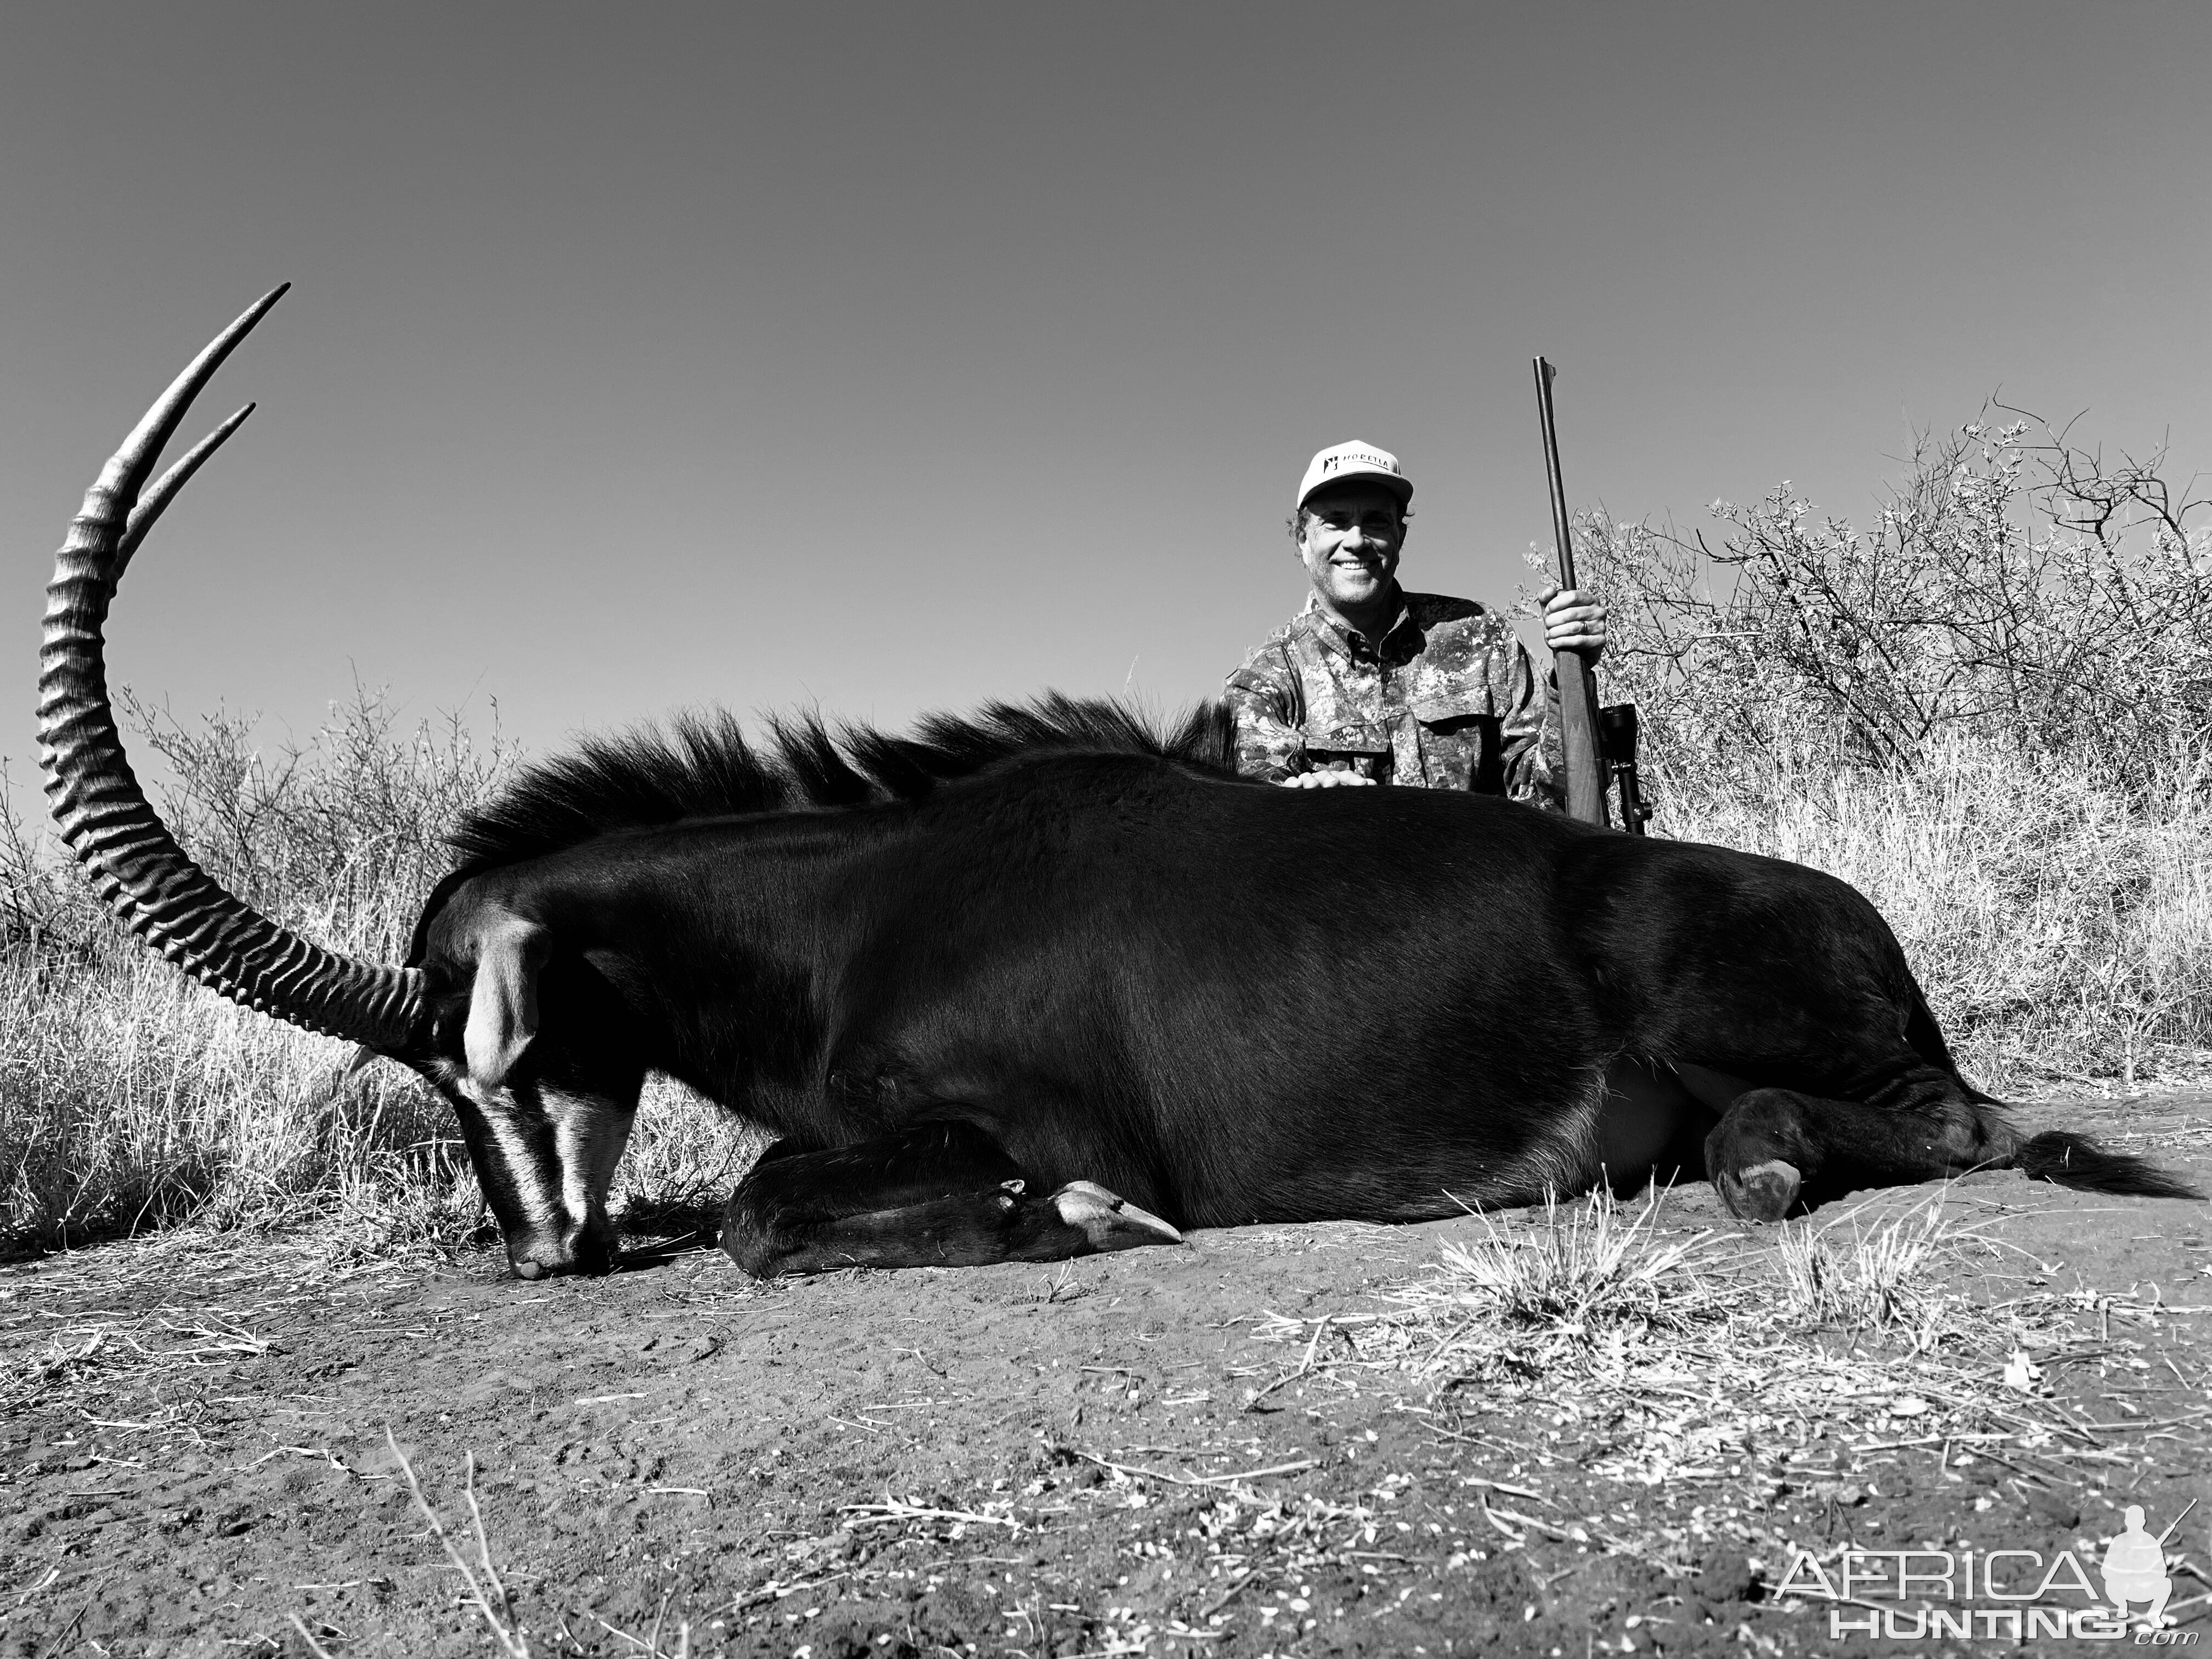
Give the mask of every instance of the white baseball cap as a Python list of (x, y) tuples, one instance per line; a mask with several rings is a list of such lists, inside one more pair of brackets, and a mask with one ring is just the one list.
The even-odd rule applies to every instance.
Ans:
[(1354, 440), (1322, 449), (1313, 456), (1299, 487), (1296, 505), (1301, 507), (1320, 489), (1354, 479), (1371, 477), (1398, 495), (1401, 506), (1409, 502), (1414, 486), (1403, 472), (1395, 456), (1361, 441)]

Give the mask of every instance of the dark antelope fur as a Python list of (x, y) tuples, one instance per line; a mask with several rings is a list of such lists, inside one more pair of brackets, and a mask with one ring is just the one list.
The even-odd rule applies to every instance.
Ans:
[(2195, 1196), (2157, 1168), (2063, 1133), (2027, 1137), (1960, 1078), (1890, 929), (1856, 890), (1808, 868), (1707, 846), (1626, 836), (1486, 796), (1401, 789), (1292, 793), (1238, 779), (1218, 707), (1163, 736), (1115, 706), (1059, 700), (927, 722), (912, 738), (787, 723), (757, 753), (726, 717), (584, 746), (535, 768), (458, 833), (459, 864), (427, 903), (405, 966), (357, 963), (301, 939), (227, 895), (180, 852), (131, 776), (107, 700), (101, 630), (115, 582), (155, 517), (244, 411), (149, 488), (153, 463), (204, 382), (278, 295), (270, 294), (190, 366), (102, 472), (58, 559), (46, 618), (40, 703), (49, 789), (62, 832), (118, 916), (187, 971), (226, 995), (411, 1066), (452, 1103), (519, 1274), (605, 1269), (617, 1253), (605, 1202), (647, 1072), (667, 1073), (781, 1137), (730, 1199), (723, 1243), (753, 1273), (1051, 1258), (1177, 1239), (1180, 1227), (1338, 1218), (1403, 1222), (1680, 1172), (1710, 1175), (1738, 1215), (1765, 1220), (1845, 1189), (2005, 1166), (2099, 1192)]

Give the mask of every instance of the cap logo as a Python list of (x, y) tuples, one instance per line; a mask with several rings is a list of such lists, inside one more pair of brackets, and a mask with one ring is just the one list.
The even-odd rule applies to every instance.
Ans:
[(1397, 469), (1391, 460), (1377, 454), (1364, 452), (1352, 452), (1331, 454), (1323, 460), (1322, 470), (1324, 476), (1334, 473), (1347, 465), (1357, 465), (1395, 474)]

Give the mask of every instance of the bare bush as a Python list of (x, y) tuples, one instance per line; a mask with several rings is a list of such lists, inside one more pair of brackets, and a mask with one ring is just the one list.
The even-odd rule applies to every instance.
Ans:
[(2191, 523), (2212, 508), (2166, 484), (2154, 461), (2112, 464), (2021, 419), (1917, 440), (1908, 475), (1864, 528), (1820, 514), (1786, 483), (1753, 505), (1715, 502), (1719, 541), (1585, 514), (1577, 523), (1577, 563), (1613, 607), (1615, 643), (1607, 658), (1608, 687), (1639, 702), (1655, 770), (1667, 781), (1743, 783), (1760, 769), (1809, 757), (1828, 766), (1912, 769), (1927, 763), (1937, 739), (1962, 733), (2019, 748), (2138, 794), (2212, 743), (2212, 530)]

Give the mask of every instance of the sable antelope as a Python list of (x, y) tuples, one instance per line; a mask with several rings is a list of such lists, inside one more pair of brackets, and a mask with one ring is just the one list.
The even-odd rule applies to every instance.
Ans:
[(2196, 1196), (2159, 1169), (2062, 1132), (2026, 1136), (1961, 1078), (1890, 929), (1855, 889), (1810, 869), (1717, 848), (1624, 836), (1487, 796), (1395, 788), (1303, 794), (1236, 777), (1218, 707), (1161, 736), (1114, 706), (1056, 700), (926, 723), (914, 738), (789, 723), (760, 754), (726, 717), (583, 746), (533, 769), (459, 831), (459, 864), (429, 897), (404, 965), (349, 961), (274, 923), (223, 890), (179, 850), (131, 774), (106, 690), (102, 628), (116, 583), (156, 517), (252, 408), (228, 419), (149, 488), (151, 469), (194, 396), (283, 289), (246, 312), (187, 368), (102, 471), (57, 559), (41, 653), (42, 750), (60, 830), (118, 917), (185, 971), (234, 1000), (410, 1065), (451, 1102), (518, 1275), (605, 1270), (617, 1253), (605, 1202), (647, 1071), (666, 1072), (781, 1136), (730, 1198), (723, 1245), (754, 1273), (1053, 1258), (1179, 1239), (1178, 1227), (1340, 1218), (1406, 1222), (1682, 1170), (1709, 1174), (1737, 1215), (1765, 1221), (1831, 1192), (1997, 1165), (2100, 1192)]

